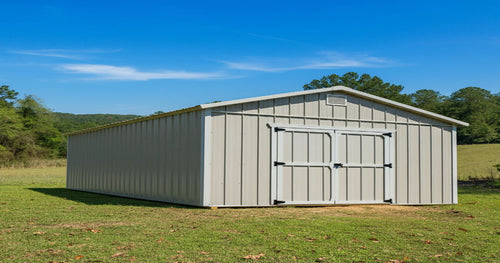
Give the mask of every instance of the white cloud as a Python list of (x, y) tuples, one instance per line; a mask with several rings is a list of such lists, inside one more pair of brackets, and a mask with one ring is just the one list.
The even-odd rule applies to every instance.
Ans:
[(255, 37), (264, 39), (268, 39), (280, 41), (294, 43), (300, 43), (297, 41), (288, 39), (279, 37), (272, 36), (266, 35), (255, 34), (251, 33), (247, 33), (247, 35)]
[(253, 71), (272, 72), (276, 72), (290, 70), (289, 68), (276, 67), (272, 67), (264, 64), (265, 63), (251, 62), (238, 62), (222, 61), (222, 63), (226, 64), (229, 69), (246, 70)]
[(322, 52), (319, 57), (312, 59), (307, 59), (285, 60), (281, 59), (279, 63), (268, 60), (258, 60), (238, 62), (226, 61), (221, 61), (230, 69), (267, 72), (280, 72), (305, 69), (326, 69), (339, 68), (382, 67), (391, 66), (395, 64), (394, 62), (382, 57), (376, 57), (365, 55), (356, 54), (348, 55), (341, 54), (337, 52)]
[(69, 59), (73, 59), (77, 60), (86, 58), (84, 54), (99, 53), (112, 53), (121, 51), (121, 49), (108, 50), (102, 49), (82, 49), (78, 50), (66, 49), (38, 49), (36, 50), (11, 50), (10, 53), (38, 56), (52, 57)]
[(60, 66), (71, 73), (94, 75), (93, 79), (116, 80), (132, 80), (143, 81), (157, 79), (215, 79), (226, 78), (225, 74), (218, 73), (194, 72), (182, 71), (166, 70), (155, 72), (149, 72), (139, 71), (131, 67), (123, 67), (107, 65), (93, 64), (65, 64)]

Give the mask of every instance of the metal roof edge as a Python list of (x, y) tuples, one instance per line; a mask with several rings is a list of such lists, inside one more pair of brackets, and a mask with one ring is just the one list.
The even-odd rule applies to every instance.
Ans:
[(65, 136), (69, 136), (78, 134), (87, 133), (104, 129), (120, 126), (133, 123), (136, 123), (149, 120), (161, 118), (179, 114), (191, 112), (203, 109), (199, 105), (191, 107), (159, 114), (146, 116), (119, 122), (109, 124), (91, 128), (76, 131), (62, 134)]
[[(336, 86), (332, 87), (319, 89), (308, 90), (295, 92), (284, 93), (271, 95), (262, 96), (249, 98), (233, 100), (220, 102), (204, 104), (198, 105), (205, 109), (213, 108), (237, 104), (266, 100), (281, 98), (286, 97), (297, 96), (311, 94), (335, 91), (340, 87), (344, 86)], [(346, 88), (348, 87), (343, 87)]]
[(469, 126), (469, 123), (468, 123), (452, 118), (439, 114), (425, 110), (412, 106), (384, 98), (374, 95), (359, 91), (349, 88), (341, 86), (343, 91), (374, 101), (384, 104), (396, 107), (402, 109), (407, 110), (411, 112), (419, 114), (453, 124), (461, 126)]
[(200, 110), (232, 105), (279, 98), (296, 96), (337, 91), (342, 92), (366, 99), (412, 112), (455, 125), (460, 126), (469, 126), (468, 123), (418, 108), (405, 104), (356, 90), (343, 86), (333, 86), (333, 87), (309, 90), (285, 93), (256, 97), (204, 104), (178, 110), (176, 110), (160, 114), (147, 116), (120, 122), (100, 126), (62, 134), (67, 136), (91, 132), (108, 128), (134, 123), (180, 114)]
[(333, 86), (333, 87), (317, 89), (302, 91), (278, 94), (242, 99), (198, 105), (203, 109), (207, 109), (237, 104), (246, 103), (264, 100), (276, 99), (286, 97), (297, 96), (320, 93), (336, 91), (344, 92), (350, 94), (373, 101), (388, 105), (432, 118), (445, 122), (460, 126), (469, 126), (468, 123), (425, 110), (405, 104), (363, 92), (355, 90), (351, 88), (343, 86)]

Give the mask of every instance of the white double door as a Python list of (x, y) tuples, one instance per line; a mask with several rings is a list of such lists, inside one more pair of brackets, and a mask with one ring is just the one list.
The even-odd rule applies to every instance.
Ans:
[(393, 138), (394, 132), (388, 130), (335, 129), (336, 128), (271, 125), (272, 131), (272, 152), (271, 203), (276, 204), (332, 204), (377, 203), (392, 202), (394, 190), (393, 181)]

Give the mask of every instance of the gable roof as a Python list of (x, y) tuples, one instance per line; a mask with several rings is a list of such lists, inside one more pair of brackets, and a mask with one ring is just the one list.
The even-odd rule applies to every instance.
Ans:
[(469, 126), (468, 123), (428, 111), (391, 100), (356, 90), (343, 86), (333, 86), (333, 87), (318, 89), (295, 92), (272, 95), (235, 100), (199, 105), (202, 109), (206, 109), (251, 102), (289, 97), (311, 94), (330, 92), (342, 92), (351, 95), (397, 108), (401, 109), (427, 117), (435, 119), (451, 124), (459, 126)]
[(357, 97), (372, 101), (389, 106), (434, 119), (457, 126), (469, 126), (469, 124), (449, 117), (421, 109), (401, 103), (363, 92), (359, 91), (343, 86), (332, 86), (334, 87), (294, 92), (271, 95), (241, 99), (212, 103), (204, 104), (160, 114), (143, 117), (96, 127), (72, 132), (63, 135), (72, 135), (90, 132), (122, 125), (144, 121), (195, 111), (220, 107), (259, 101), (275, 99), (312, 94), (332, 92), (340, 92)]

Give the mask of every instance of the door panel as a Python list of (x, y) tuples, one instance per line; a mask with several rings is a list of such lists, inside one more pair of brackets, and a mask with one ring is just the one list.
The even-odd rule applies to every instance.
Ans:
[(302, 132), (285, 132), (285, 137), (287, 133), (291, 133), (293, 139), (291, 143), (293, 148), (292, 153), (292, 159), (288, 160), (285, 161), (290, 162), (302, 162), (304, 163), (308, 161), (307, 155), (308, 153), (308, 133)]
[(309, 167), (308, 190), (309, 195), (308, 198), (309, 201), (323, 201), (324, 178), (323, 171), (323, 167)]
[(360, 196), (360, 200), (376, 200), (375, 191), (375, 176), (374, 178), (376, 168), (361, 168), (361, 185), (360, 190), (361, 194)]
[(348, 163), (357, 164), (361, 163), (360, 157), (362, 156), (360, 155), (361, 149), (361, 136), (359, 135), (340, 135), (346, 137), (346, 142), (347, 147), (343, 149), (338, 149), (340, 155), (339, 156), (339, 161), (344, 164)]
[(364, 203), (384, 203), (384, 165), (389, 163), (389, 160), (385, 161), (384, 141), (385, 139), (383, 133), (375, 133), (350, 131), (348, 132), (341, 132), (338, 136), (340, 144), (337, 149), (339, 162), (343, 166), (338, 168), (341, 177), (339, 181), (339, 188), (346, 188), (339, 197), (337, 202), (342, 203), (349, 203), (353, 202)]
[(276, 137), (278, 142), (277, 159), (281, 164), (278, 168), (278, 177), (277, 181), (282, 183), (276, 187), (276, 200), (283, 201), (287, 204), (303, 204), (323, 202), (332, 202), (331, 183), (331, 178), (332, 170), (329, 168), (333, 165), (332, 154), (332, 135), (327, 131), (320, 131), (297, 129), (287, 129), (277, 133)]
[(284, 166), (286, 167), (283, 167), (283, 181), (282, 179), (283, 184), (282, 188), (283, 196), (283, 200), (293, 200), (292, 194), (293, 192), (293, 167), (288, 166)]
[(320, 133), (311, 133), (309, 134), (309, 138), (308, 145), (309, 143), (308, 152), (308, 161), (312, 163), (319, 163), (330, 162), (330, 160), (325, 160), (324, 156), (324, 152), (323, 149), (326, 143), (325, 141), (324, 143), (324, 134)]
[(293, 184), (292, 191), (292, 198), (287, 200), (283, 199), (288, 202), (286, 203), (296, 202), (307, 201), (309, 192), (308, 185), (308, 167), (303, 167), (295, 166), (297, 167), (293, 167), (292, 184)]
[(382, 203), (389, 196), (391, 191), (386, 191), (390, 185), (389, 181), (390, 169), (392, 169), (390, 147), (392, 132), (363, 130), (346, 130), (322, 127), (314, 128), (308, 128), (297, 126), (291, 127), (284, 125), (277, 127), (273, 127), (273, 147), (272, 151), (273, 161), (272, 191), (271, 192), (272, 202), (276, 204), (322, 204), (345, 203)]
[(335, 178), (333, 178), (333, 180), (337, 180), (337, 197), (335, 201), (342, 200), (348, 200), (347, 193), (347, 169), (340, 169), (336, 168)]
[(361, 163), (366, 163), (370, 164), (371, 163), (375, 163), (375, 153), (377, 149), (377, 147), (375, 147), (375, 137), (377, 136), (361, 136)]
[(353, 202), (360, 201), (361, 199), (360, 182), (361, 184), (361, 169), (357, 167), (352, 167), (350, 168), (338, 168), (341, 169), (346, 169), (346, 176), (347, 182), (346, 189), (347, 197), (346, 201), (348, 200)]
[(323, 188), (323, 200), (327, 200), (332, 202), (334, 201), (333, 198), (332, 193), (333, 195), (331, 178), (332, 173), (332, 169), (329, 167), (323, 167), (323, 181), (324, 179)]
[(385, 200), (388, 198), (385, 198), (384, 193), (385, 188), (384, 183), (384, 169), (386, 168), (375, 168), (375, 199), (378, 200)]

